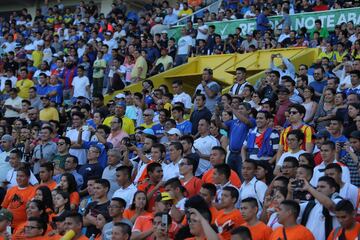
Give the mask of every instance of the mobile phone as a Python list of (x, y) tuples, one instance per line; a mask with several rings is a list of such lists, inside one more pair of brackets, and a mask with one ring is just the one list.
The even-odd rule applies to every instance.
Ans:
[(83, 132), (84, 131), (88, 131), (89, 130), (89, 126), (86, 125), (82, 127)]
[(164, 214), (162, 215), (161, 226), (165, 229), (169, 228), (168, 227), (168, 218), (166, 214)]

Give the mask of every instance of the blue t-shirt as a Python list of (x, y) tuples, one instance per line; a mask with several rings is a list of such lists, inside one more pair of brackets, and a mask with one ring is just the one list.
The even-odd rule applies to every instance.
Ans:
[[(348, 142), (348, 139), (343, 135), (339, 136), (341, 137), (336, 138), (332, 136), (330, 136), (329, 140), (335, 143), (336, 144), (338, 142)], [(346, 152), (343, 148), (340, 152), (340, 158), (341, 158), (346, 155)]]
[(186, 120), (185, 121), (181, 123), (177, 123), (176, 128), (180, 131), (182, 135), (186, 135), (191, 134), (192, 130), (192, 123), (190, 121)]
[(48, 85), (42, 86), (39, 84), (37, 85), (36, 86), (37, 94), (40, 96), (44, 96), (48, 94), (49, 92), (50, 94), (50, 89)]
[(256, 22), (257, 26), (256, 24), (256, 30), (262, 31), (263, 32), (269, 29), (270, 28), (262, 25), (263, 24), (267, 24), (269, 23), (269, 19), (267, 17), (264, 13), (262, 13), (258, 15)]
[(62, 102), (63, 95), (62, 86), (61, 84), (56, 84), (58, 85), (51, 85), (47, 86), (49, 87), (49, 92), (55, 91), (57, 92), (56, 96), (51, 97), (50, 100), (59, 104)]
[(159, 135), (164, 134), (165, 130), (164, 131), (164, 126), (159, 123), (160, 124), (157, 124), (153, 126), (152, 127), (153, 132), (154, 130), (155, 135)]
[[(237, 119), (235, 120), (230, 120), (225, 122), (225, 124), (229, 129), (229, 141), (230, 139), (229, 145), (230, 151), (235, 152), (240, 152), (244, 141), (246, 138), (250, 129), (246, 124), (241, 121)], [(256, 124), (255, 119), (251, 118), (249, 118), (253, 126), (257, 125)]]
[(316, 92), (321, 94), (323, 93), (323, 89), (327, 86), (327, 81), (323, 81), (325, 80), (321, 81), (314, 81), (309, 84), (309, 86), (313, 87), (315, 91)]
[[(103, 144), (99, 142), (95, 141), (83, 141), (82, 148), (87, 149), (88, 149), (92, 146), (96, 146), (100, 148), (100, 153), (98, 161), (101, 167), (104, 168), (107, 166), (107, 155), (106, 146)], [(108, 142), (105, 144), (107, 145), (107, 149), (111, 149), (112, 148), (112, 144)]]

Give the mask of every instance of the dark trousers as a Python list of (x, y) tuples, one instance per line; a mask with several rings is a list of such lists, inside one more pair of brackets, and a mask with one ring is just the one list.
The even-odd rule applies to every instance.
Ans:
[(236, 172), (242, 181), (243, 181), (242, 174), (241, 176), (242, 163), (241, 152), (234, 152), (230, 151), (230, 153), (228, 157), (227, 162), (231, 169)]

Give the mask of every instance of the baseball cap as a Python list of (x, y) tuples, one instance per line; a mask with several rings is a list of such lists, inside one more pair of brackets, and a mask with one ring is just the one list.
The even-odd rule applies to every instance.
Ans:
[(350, 134), (350, 138), (355, 138), (360, 140), (360, 131), (354, 131)]
[(181, 132), (179, 132), (181, 131), (176, 128), (172, 128), (168, 131), (167, 132), (168, 134), (173, 135), (175, 134), (179, 136), (182, 136)]
[(9, 142), (13, 142), (14, 140), (14, 139), (11, 135), (7, 134), (6, 134), (2, 136), (1, 140), (4, 141)]
[(121, 93), (118, 94), (114, 97), (120, 99), (122, 98), (125, 98), (125, 94)]
[(173, 199), (170, 194), (169, 192), (162, 192), (161, 195), (161, 199), (162, 201), (166, 201), (173, 200)]
[(11, 222), (13, 218), (13, 214), (11, 212), (4, 208), (3, 207), (0, 211), (0, 221), (7, 220)]
[(169, 33), (166, 31), (168, 30), (164, 30), (160, 33), (165, 34)]
[(328, 131), (324, 130), (322, 131), (320, 131), (314, 134), (313, 137), (313, 138), (317, 139), (322, 138), (328, 138), (326, 139), (330, 138), (330, 133)]
[(151, 135), (155, 135), (154, 131), (152, 129), (148, 128), (145, 129), (141, 131), (141, 132), (145, 134)]

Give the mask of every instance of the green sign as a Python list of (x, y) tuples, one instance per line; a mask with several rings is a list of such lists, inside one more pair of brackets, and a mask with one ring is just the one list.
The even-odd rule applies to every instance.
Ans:
[[(320, 19), (322, 22), (322, 26), (326, 27), (329, 30), (333, 30), (335, 26), (344, 22), (353, 21), (355, 26), (360, 24), (360, 8), (351, 8), (345, 9), (326, 11), (306, 13), (291, 15), (292, 30), (296, 30), (302, 27), (306, 27), (309, 31), (310, 30), (314, 29), (315, 24), (315, 20)], [(243, 34), (248, 33), (252, 33), (253, 30), (256, 30), (256, 18), (252, 19), (243, 19), (227, 21), (206, 23), (209, 25), (214, 25), (216, 28), (216, 33), (220, 34), (224, 38), (226, 38), (228, 34), (234, 34), (237, 27), (241, 28)], [(169, 36), (177, 39), (180, 38), (180, 31), (183, 26), (176, 26), (169, 30)], [(272, 25), (272, 26), (276, 26), (282, 18), (281, 16), (276, 16), (272, 17), (268, 17)]]

